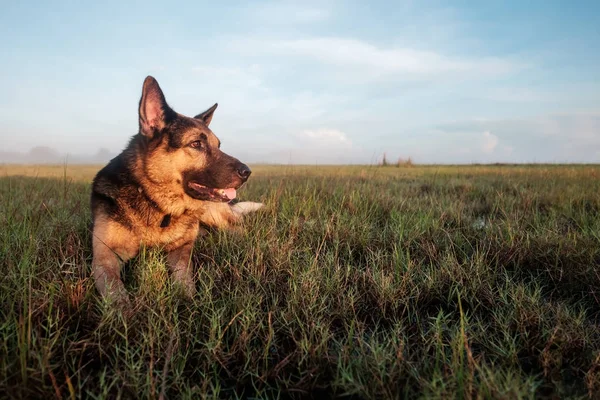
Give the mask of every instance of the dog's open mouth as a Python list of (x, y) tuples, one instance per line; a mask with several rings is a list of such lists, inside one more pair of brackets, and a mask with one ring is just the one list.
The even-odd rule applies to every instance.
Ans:
[(193, 182), (189, 182), (188, 186), (192, 191), (195, 197), (199, 199), (203, 199), (213, 201), (220, 201), (227, 202), (232, 200), (236, 198), (236, 189), (234, 188), (219, 189), (215, 188), (210, 188), (200, 184)]

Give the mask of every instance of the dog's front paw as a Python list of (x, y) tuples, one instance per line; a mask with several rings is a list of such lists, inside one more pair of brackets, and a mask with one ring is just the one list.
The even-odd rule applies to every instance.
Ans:
[(241, 217), (245, 215), (259, 210), (264, 207), (264, 203), (252, 202), (240, 202), (231, 206), (231, 209), (236, 216)]
[(124, 317), (127, 318), (131, 317), (134, 313), (134, 309), (133, 304), (127, 292), (123, 290), (124, 291), (109, 291), (103, 295), (102, 300), (102, 306), (105, 311), (111, 313), (115, 312), (120, 314)]

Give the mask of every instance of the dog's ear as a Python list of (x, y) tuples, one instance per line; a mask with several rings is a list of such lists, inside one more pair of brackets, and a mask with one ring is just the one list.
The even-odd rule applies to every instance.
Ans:
[(154, 134), (164, 128), (166, 124), (172, 117), (174, 113), (167, 104), (163, 93), (157, 81), (151, 76), (147, 76), (144, 82), (139, 107), (139, 125), (140, 133), (148, 137), (152, 138)]
[(212, 119), (214, 112), (216, 109), (219, 103), (215, 103), (214, 105), (207, 110), (202, 113), (195, 116), (194, 118), (197, 119), (202, 120), (206, 125), (207, 126), (209, 125)]

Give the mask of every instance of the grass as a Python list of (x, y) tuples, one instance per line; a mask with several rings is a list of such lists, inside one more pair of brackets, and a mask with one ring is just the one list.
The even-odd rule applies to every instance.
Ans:
[(135, 314), (127, 318), (104, 307), (90, 280), (91, 246), (89, 204), (90, 181), (96, 167), (11, 167), (0, 167), (0, 393), (12, 398), (243, 398), (336, 397), (359, 398), (587, 398), (600, 394), (600, 166), (415, 166), (411, 168), (349, 167), (256, 167), (249, 183), (240, 193), (242, 199), (264, 201), (268, 208), (247, 220), (245, 233), (213, 233), (197, 242), (194, 256), (198, 293), (192, 302), (181, 298), (171, 285), (161, 252), (146, 249), (124, 269), (125, 284), (134, 297)]

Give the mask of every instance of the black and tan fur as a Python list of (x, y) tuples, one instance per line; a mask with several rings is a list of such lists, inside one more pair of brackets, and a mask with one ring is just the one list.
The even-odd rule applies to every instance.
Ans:
[(93, 182), (91, 201), (93, 220), (93, 254), (92, 271), (98, 291), (104, 296), (120, 302), (127, 302), (128, 297), (120, 277), (121, 266), (126, 261), (137, 255), (141, 245), (162, 248), (166, 253), (172, 279), (181, 284), (187, 295), (192, 296), (195, 291), (192, 269), (189, 262), (192, 249), (202, 224), (225, 229), (236, 224), (244, 214), (260, 208), (262, 204), (247, 202), (231, 205), (228, 196), (214, 189), (239, 188), (249, 177), (250, 169), (244, 164), (220, 150), (220, 141), (208, 127), (217, 104), (193, 118), (178, 114), (169, 107), (157, 82), (153, 77), (147, 77), (144, 82), (139, 108), (139, 133), (132, 138), (126, 149), (99, 172)]

